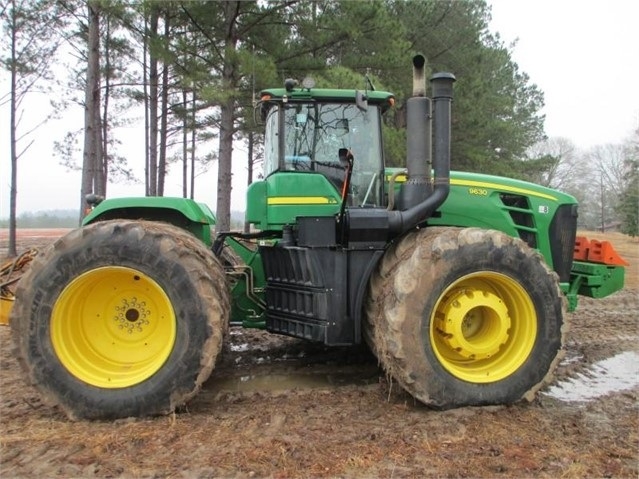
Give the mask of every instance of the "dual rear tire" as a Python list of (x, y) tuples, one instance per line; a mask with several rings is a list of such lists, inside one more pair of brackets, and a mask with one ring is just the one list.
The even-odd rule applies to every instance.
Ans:
[(496, 231), (468, 228), (429, 228), (409, 233), (387, 251), (371, 281), (367, 305), (365, 338), (389, 375), (413, 396), (425, 404), (439, 408), (513, 403), (523, 398), (529, 398), (550, 379), (559, 359), (566, 327), (563, 318), (564, 302), (555, 273), (549, 270), (540, 254), (520, 240)]
[(28, 273), (21, 279), (12, 313), (11, 324), (19, 359), (31, 382), (43, 392), (49, 403), (59, 405), (71, 419), (110, 419), (132, 416), (149, 416), (169, 413), (195, 395), (212, 371), (221, 348), (229, 317), (229, 296), (222, 267), (212, 253), (197, 239), (181, 228), (156, 222), (117, 220), (97, 223), (73, 231), (56, 242), (44, 255), (35, 258)]

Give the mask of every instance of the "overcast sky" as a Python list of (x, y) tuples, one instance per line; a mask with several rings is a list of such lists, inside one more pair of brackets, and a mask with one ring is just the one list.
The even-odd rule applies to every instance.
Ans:
[[(606, 143), (620, 143), (639, 127), (639, 0), (487, 0), (492, 6), (492, 32), (498, 32), (507, 45), (514, 41), (513, 58), (519, 66), (545, 94), (546, 133), (551, 137), (562, 136), (571, 140), (582, 149)], [(58, 209), (77, 209), (79, 202), (80, 173), (66, 171), (52, 155), (52, 143), (63, 136), (66, 129), (82, 124), (82, 111), (66, 116), (63, 121), (51, 124), (37, 131), (35, 143), (19, 162), (18, 212)], [(6, 108), (0, 111), (0, 218), (8, 218), (10, 173), (8, 135), (8, 112)], [(215, 207), (216, 177), (212, 172), (199, 178), (196, 184), (196, 199)], [(233, 199), (234, 210), (245, 208), (245, 169), (241, 166), (234, 172)], [(119, 149), (131, 162), (138, 163), (143, 154), (143, 141), (129, 134), (126, 148)], [(143, 184), (135, 185), (108, 185), (109, 196), (144, 195)], [(167, 181), (167, 194), (181, 195), (180, 175), (172, 175)], [(36, 99), (36, 108), (30, 109), (31, 120), (40, 113), (37, 106), (46, 104), (46, 99)], [(0, 96), (9, 90), (7, 78), (3, 77)], [(244, 162), (245, 154), (236, 150), (236, 162)]]
[(520, 67), (545, 94), (545, 129), (548, 136), (561, 136), (569, 138), (579, 147), (585, 149), (595, 145), (621, 142), (639, 127), (639, 0), (488, 0), (492, 7), (491, 31), (498, 32), (507, 45), (516, 40), (513, 57)]

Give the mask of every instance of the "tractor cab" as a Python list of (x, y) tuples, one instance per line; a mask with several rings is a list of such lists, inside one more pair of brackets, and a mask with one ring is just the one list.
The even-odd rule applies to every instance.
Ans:
[(265, 124), (264, 180), (252, 184), (249, 189), (247, 220), (263, 230), (277, 230), (292, 222), (299, 216), (332, 216), (343, 206), (372, 208), (384, 206), (384, 169), (381, 127), (381, 114), (394, 103), (394, 96), (389, 92), (317, 89), (311, 87), (295, 88), (292, 81), (287, 81), (285, 88), (262, 91), (259, 111)]

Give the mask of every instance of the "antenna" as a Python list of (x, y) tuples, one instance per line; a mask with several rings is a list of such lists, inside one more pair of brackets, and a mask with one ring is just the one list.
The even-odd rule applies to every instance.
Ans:
[(369, 76), (370, 70), (371, 69), (367, 69), (367, 71), (365, 75), (366, 85), (366, 90), (368, 90), (375, 91), (375, 87), (372, 82)]

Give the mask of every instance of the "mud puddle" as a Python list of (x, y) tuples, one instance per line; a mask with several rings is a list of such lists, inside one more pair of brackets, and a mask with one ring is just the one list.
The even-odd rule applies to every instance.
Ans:
[(206, 385), (206, 389), (214, 394), (223, 393), (248, 393), (263, 392), (267, 393), (297, 390), (333, 389), (344, 386), (365, 386), (378, 383), (380, 375), (380, 369), (374, 356), (363, 346), (345, 347), (327, 347), (321, 344), (273, 334), (258, 330), (246, 330), (239, 328), (231, 328), (222, 363), (215, 369), (211, 378)]
[(250, 393), (255, 392), (275, 392), (289, 390), (299, 390), (333, 388), (344, 386), (364, 386), (378, 382), (379, 375), (378, 368), (374, 365), (363, 365), (348, 371), (344, 371), (325, 374), (319, 373), (304, 373), (294, 372), (283, 374), (250, 374), (237, 377), (220, 378), (214, 381), (208, 389), (213, 393), (232, 392)]
[[(566, 379), (552, 386), (543, 394), (565, 402), (587, 402), (601, 397), (611, 393), (633, 389), (639, 385), (639, 354), (627, 351), (592, 364), (585, 372), (577, 373), (575, 377)], [(565, 360), (564, 362), (578, 362), (579, 356)]]

